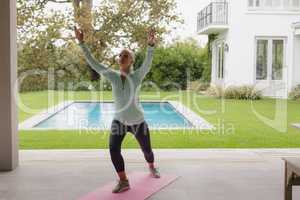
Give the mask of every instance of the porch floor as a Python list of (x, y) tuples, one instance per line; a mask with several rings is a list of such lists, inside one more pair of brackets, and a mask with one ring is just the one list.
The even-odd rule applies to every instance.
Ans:
[[(180, 200), (200, 199), (221, 200), (283, 200), (284, 176), (284, 164), (280, 157), (283, 156), (300, 156), (300, 149), (293, 150), (283, 149), (262, 149), (258, 150), (236, 149), (214, 149), (194, 150), (180, 149), (166, 150), (154, 149), (156, 159), (162, 173), (175, 174), (181, 176), (178, 180), (167, 187), (150, 198), (154, 200), (165, 200), (169, 199)], [(31, 200), (39, 199), (48, 200), (75, 200), (80, 197), (111, 181), (116, 181), (114, 170), (107, 150), (20, 150), (20, 165), (15, 171), (9, 172), (0, 172), (0, 200), (16, 200), (14, 199)], [(140, 150), (123, 150), (126, 166), (128, 172), (147, 170), (142, 154)], [(300, 199), (300, 189), (294, 188), (294, 199)]]

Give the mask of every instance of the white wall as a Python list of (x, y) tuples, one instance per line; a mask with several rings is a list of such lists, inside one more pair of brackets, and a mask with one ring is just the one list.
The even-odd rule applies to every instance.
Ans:
[[(228, 32), (224, 32), (224, 34), (219, 37), (225, 37), (226, 41), (229, 46), (229, 52), (226, 52), (225, 77), (225, 85), (256, 84), (255, 75), (255, 65), (254, 61), (255, 55), (255, 36), (286, 37), (287, 41), (286, 52), (286, 64), (289, 70), (284, 72), (284, 76), (288, 78), (288, 87), (291, 88), (292, 80), (291, 74), (293, 74), (293, 50), (294, 48), (293, 43), (294, 39), (292, 27), (292, 23), (300, 21), (300, 12), (282, 12), (278, 11), (274, 13), (259, 11), (248, 11), (247, 4), (247, 0), (229, 0), (229, 27)], [(300, 76), (296, 77), (299, 81)]]

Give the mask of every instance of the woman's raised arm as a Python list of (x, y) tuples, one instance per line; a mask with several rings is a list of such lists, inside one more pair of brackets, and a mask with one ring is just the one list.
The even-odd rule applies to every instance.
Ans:
[(148, 45), (147, 49), (146, 56), (142, 65), (142, 66), (135, 71), (136, 76), (140, 79), (138, 80), (142, 80), (150, 70), (151, 64), (152, 64), (153, 56), (154, 47), (156, 43), (155, 32), (155, 30), (151, 28), (148, 34)]
[(82, 31), (80, 30), (75, 26), (74, 28), (75, 30), (75, 35), (84, 54), (85, 58), (88, 63), (97, 73), (101, 74), (107, 78), (108, 80), (112, 81), (117, 74), (117, 72), (111, 69), (107, 66), (106, 65), (99, 62), (94, 58), (90, 50), (84, 42), (84, 35)]

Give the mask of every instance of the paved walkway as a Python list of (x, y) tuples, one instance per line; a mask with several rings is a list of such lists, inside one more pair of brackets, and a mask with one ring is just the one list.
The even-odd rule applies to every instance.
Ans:
[[(240, 150), (242, 149), (230, 150), (217, 149), (193, 150), (177, 149), (175, 150), (155, 150), (156, 159), (159, 164), (162, 174), (167, 173), (176, 174), (182, 176), (177, 181), (150, 198), (152, 200), (231, 200), (283, 200), (284, 175), (283, 167), (283, 163), (280, 158), (282, 156), (300, 157), (300, 150)], [(109, 155), (107, 150), (25, 150), (20, 152), (20, 165), (17, 170), (10, 172), (0, 172), (0, 200), (74, 200), (100, 186), (117, 179), (111, 164)], [(127, 172), (147, 170), (142, 154), (140, 150), (124, 150), (123, 154), (126, 161)], [(300, 190), (295, 190), (294, 199), (300, 199)]]

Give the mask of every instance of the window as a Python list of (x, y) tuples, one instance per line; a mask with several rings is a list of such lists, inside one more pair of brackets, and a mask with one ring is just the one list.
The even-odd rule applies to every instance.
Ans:
[(285, 44), (283, 39), (275, 39), (269, 38), (271, 39), (258, 39), (256, 42), (256, 79), (259, 80), (282, 80), (283, 78), (284, 55), (285, 48)]
[(283, 53), (284, 48), (284, 44), (283, 40), (273, 40), (272, 49), (273, 49), (272, 54), (272, 80), (282, 80), (282, 75), (283, 63), (284, 53), (283, 55), (284, 51)]
[(258, 8), (262, 6), (262, 0), (248, 0), (248, 7), (251, 8)]
[(264, 3), (264, 7), (272, 7), (273, 5), (273, 0), (265, 0)]
[(248, 0), (248, 7), (253, 7), (254, 5), (254, 0)]
[(281, 6), (281, 0), (264, 0), (264, 7), (269, 8), (276, 8)]
[(300, 0), (292, 0), (292, 4), (291, 2), (293, 8), (300, 8)]
[(299, 8), (300, 6), (300, 0), (293, 0), (293, 6)]
[(259, 80), (266, 80), (267, 78), (267, 68), (268, 50), (268, 40), (258, 40), (257, 43), (256, 61), (256, 79)]
[(294, 9), (300, 10), (300, 0), (248, 0), (248, 7), (251, 9), (270, 10), (296, 10)]
[(217, 54), (216, 58), (217, 68), (217, 78), (219, 79), (223, 79), (224, 77), (224, 42), (222, 42), (217, 45)]
[(255, 0), (256, 2), (255, 3), (255, 7), (260, 7), (261, 5), (261, 0)]
[(269, 0), (271, 1), (270, 4), (271, 2), (271, 7), (277, 8), (281, 7), (281, 5), (282, 1), (280, 0)]
[(300, 0), (283, 0), (283, 7), (287, 9), (300, 9)]
[(284, 8), (289, 8), (290, 6), (290, 0), (284, 0), (283, 3)]

